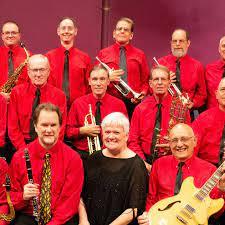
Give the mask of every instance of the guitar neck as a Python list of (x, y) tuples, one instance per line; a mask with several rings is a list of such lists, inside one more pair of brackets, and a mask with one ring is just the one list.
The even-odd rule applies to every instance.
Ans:
[(220, 179), (223, 174), (222, 169), (223, 166), (225, 162), (223, 162), (219, 167), (212, 175), (207, 181), (195, 195), (195, 197), (202, 201), (203, 201), (205, 197), (207, 197), (215, 186), (216, 186)]

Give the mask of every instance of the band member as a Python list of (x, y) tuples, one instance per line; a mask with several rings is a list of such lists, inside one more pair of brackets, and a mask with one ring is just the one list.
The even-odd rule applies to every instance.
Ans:
[(83, 171), (82, 162), (77, 153), (76, 153), (66, 145), (59, 140), (60, 127), (62, 124), (62, 116), (58, 107), (49, 103), (41, 104), (36, 108), (34, 116), (34, 123), (38, 138), (27, 146), (31, 167), (33, 174), (33, 184), (28, 182), (27, 170), (31, 168), (26, 168), (26, 164), (24, 156), (24, 151), (20, 151), (16, 152), (10, 165), (10, 171), (12, 187), (11, 194), (13, 205), (18, 213), (15, 219), (15, 225), (31, 225), (36, 224), (34, 217), (32, 215), (33, 210), (32, 201), (33, 198), (37, 199), (40, 208), (38, 214), (39, 224), (63, 224), (70, 225), (74, 224), (73, 217), (78, 211), (78, 206), (83, 183)]
[(34, 55), (30, 57), (28, 64), (28, 75), (31, 81), (24, 84), (18, 85), (12, 90), (10, 99), (8, 115), (8, 131), (10, 139), (17, 150), (21, 148), (24, 149), (26, 146), (26, 144), (35, 139), (37, 135), (34, 128), (33, 123), (33, 117), (34, 111), (38, 104), (46, 102), (50, 102), (58, 106), (62, 112), (63, 118), (63, 123), (61, 127), (60, 135), (60, 139), (63, 139), (66, 122), (66, 98), (64, 93), (60, 90), (47, 83), (48, 78), (50, 69), (49, 64), (47, 57), (40, 55)]
[[(170, 115), (176, 113), (170, 110), (174, 110), (172, 106), (173, 99), (171, 95), (167, 92), (170, 84), (170, 76), (169, 71), (166, 67), (162, 66), (157, 66), (152, 69), (149, 84), (153, 92), (153, 95), (148, 97), (141, 103), (136, 107), (132, 117), (131, 123), (131, 127), (129, 137), (129, 142), (128, 146), (144, 160), (147, 168), (150, 173), (152, 163), (155, 159), (155, 155), (156, 151), (159, 151), (157, 155), (161, 154), (161, 150), (164, 151), (163, 149), (156, 149), (156, 145), (158, 134), (162, 137), (166, 136), (169, 128), (169, 123), (171, 119), (174, 115)], [(184, 107), (182, 106), (179, 113), (176, 116), (179, 121), (185, 121), (190, 123), (190, 117), (186, 106)], [(173, 120), (172, 123), (176, 123)]]
[(131, 19), (127, 18), (122, 18), (117, 21), (116, 26), (113, 32), (113, 36), (115, 43), (107, 48), (103, 49), (99, 52), (98, 56), (101, 61), (105, 63), (114, 70), (110, 75), (110, 81), (113, 82), (118, 82), (120, 78), (126, 82), (135, 92), (141, 93), (141, 97), (137, 99), (128, 99), (121, 94), (115, 87), (112, 83), (110, 85), (108, 89), (109, 94), (111, 94), (123, 100), (126, 105), (128, 113), (130, 119), (136, 103), (140, 102), (146, 95), (148, 91), (149, 69), (146, 57), (143, 51), (132, 46), (130, 42), (133, 38), (134, 33), (134, 23)]
[(86, 175), (86, 180), (83, 191), (83, 199), (80, 204), (79, 209), (79, 224), (90, 224), (95, 225), (99, 224), (103, 225), (114, 224), (137, 224), (135, 217), (143, 212), (145, 204), (148, 178), (147, 171), (143, 162), (136, 154), (127, 147), (127, 143), (129, 128), (129, 122), (126, 116), (118, 112), (114, 112), (105, 117), (102, 122), (104, 149), (91, 155), (87, 162)]
[(0, 96), (0, 154), (2, 157), (4, 153), (5, 141), (6, 127), (7, 113), (7, 103), (5, 98), (1, 95)]
[(6, 189), (4, 185), (5, 184), (6, 176), (7, 172), (8, 174), (8, 166), (6, 162), (3, 158), (0, 158), (0, 225), (4, 225), (9, 224), (1, 218), (1, 215), (4, 214), (8, 214), (9, 208), (8, 210), (8, 205), (6, 199)]
[[(89, 155), (88, 150), (87, 136), (93, 137), (98, 135), (98, 138), (100, 138), (100, 125), (103, 118), (107, 115), (115, 111), (125, 113), (123, 114), (127, 115), (126, 107), (122, 101), (106, 93), (107, 88), (110, 82), (108, 71), (104, 67), (97, 65), (90, 71), (89, 83), (92, 93), (83, 96), (75, 100), (72, 105), (68, 116), (66, 133), (67, 137), (73, 139), (73, 146), (81, 155), (81, 157), (85, 159)], [(90, 119), (86, 117), (89, 112), (90, 105), (91, 109), (96, 122), (95, 124), (91, 124)], [(89, 125), (85, 124), (85, 117), (88, 121)]]
[(76, 22), (72, 18), (66, 17), (60, 20), (60, 22), (57, 29), (57, 33), (60, 39), (61, 47), (59, 47), (50, 51), (46, 54), (49, 60), (51, 68), (51, 71), (49, 79), (49, 83), (58, 88), (63, 90), (66, 95), (69, 108), (74, 100), (79, 97), (87, 93), (88, 81), (88, 76), (90, 69), (90, 57), (85, 53), (78, 49), (74, 47), (74, 41), (78, 31)]
[[(3, 46), (0, 46), (0, 87), (5, 84), (8, 79), (21, 64), (25, 61), (27, 57), (25, 52), (23, 48), (20, 46), (21, 38), (21, 34), (19, 26), (16, 22), (12, 21), (6, 21), (2, 26), (2, 35), (1, 35), (3, 43)], [(18, 84), (22, 83), (28, 80), (27, 71), (27, 69), (25, 65), (24, 65), (19, 74), (17, 84)], [(9, 94), (1, 92), (1, 93), (5, 98), (9, 99)]]
[(172, 33), (171, 44), (171, 54), (163, 57), (158, 60), (161, 65), (168, 67), (170, 71), (174, 72), (176, 76), (176, 83), (179, 89), (183, 92), (187, 93), (190, 99), (188, 106), (190, 108), (188, 109), (201, 107), (205, 103), (206, 97), (206, 88), (204, 76), (204, 70), (202, 64), (198, 61), (187, 54), (191, 43), (190, 39), (189, 34), (186, 30), (181, 29), (177, 29)]
[(214, 164), (214, 165), (218, 165), (224, 160), (225, 156), (225, 122), (225, 77), (220, 82), (216, 91), (215, 95), (218, 102), (218, 105), (200, 114), (198, 118), (193, 122), (192, 127), (198, 139), (198, 143), (196, 149), (196, 154), (201, 158)]
[[(186, 178), (190, 176), (194, 176), (194, 183), (197, 188), (199, 188), (209, 179), (216, 169), (216, 167), (209, 163), (204, 160), (197, 158), (194, 154), (194, 148), (197, 144), (197, 140), (191, 127), (186, 124), (176, 124), (172, 129), (169, 136), (170, 138), (170, 147), (173, 155), (163, 157), (157, 160), (153, 165), (152, 170), (150, 174), (149, 185), (149, 191), (147, 199), (146, 210), (147, 211), (158, 201), (168, 197), (170, 197), (178, 193), (180, 186), (180, 182)], [(222, 176), (218, 184), (218, 188), (214, 188), (210, 195), (213, 198), (218, 198), (223, 197), (225, 189), (225, 175)], [(146, 212), (142, 215), (138, 219), (139, 224), (149, 224)]]
[(215, 94), (215, 90), (216, 91), (218, 86), (221, 79), (221, 78), (225, 77), (225, 36), (223, 36), (220, 40), (219, 44), (218, 49), (220, 55), (220, 59), (214, 62), (207, 65), (206, 67), (206, 71), (205, 75), (207, 91), (207, 108), (209, 108), (217, 106), (217, 102)]

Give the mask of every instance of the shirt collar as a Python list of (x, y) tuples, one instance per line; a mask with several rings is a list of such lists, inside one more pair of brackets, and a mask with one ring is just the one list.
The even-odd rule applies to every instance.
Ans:
[[(128, 43), (128, 44), (123, 46), (126, 50), (126, 51), (130, 49), (131, 47), (130, 43)], [(115, 48), (119, 50), (121, 46), (119, 43), (116, 43), (114, 44)]]
[[(180, 62), (185, 61), (188, 57), (187, 53), (186, 55), (180, 58), (179, 59)], [(179, 58), (175, 57), (171, 52), (171, 56), (174, 62), (176, 63), (176, 60)]]
[(49, 152), (50, 156), (52, 156), (58, 152), (60, 148), (60, 141), (57, 141), (56, 144), (49, 149), (48, 150), (46, 149), (42, 146), (41, 146), (39, 141), (38, 138), (33, 142), (33, 143), (36, 149), (35, 152), (37, 156), (43, 159), (44, 159), (44, 158), (47, 152), (48, 154)]
[[(30, 82), (29, 83), (29, 93), (33, 94), (34, 95), (36, 91), (37, 87)], [(47, 83), (41, 87), (40, 86), (40, 90), (41, 94), (46, 91), (48, 86)]]
[[(195, 159), (195, 157), (193, 153), (192, 157), (191, 157), (184, 162), (184, 167), (185, 165), (188, 169), (190, 167), (192, 163)], [(174, 168), (175, 167), (178, 168), (178, 165), (180, 161), (179, 161), (173, 156), (172, 164)]]
[(161, 103), (163, 108), (164, 107), (169, 104), (167, 103), (171, 101), (172, 101), (172, 97), (169, 93), (163, 98), (162, 102), (158, 102), (156, 99), (154, 95), (153, 95), (155, 103), (155, 106), (153, 107), (157, 107), (158, 104)]

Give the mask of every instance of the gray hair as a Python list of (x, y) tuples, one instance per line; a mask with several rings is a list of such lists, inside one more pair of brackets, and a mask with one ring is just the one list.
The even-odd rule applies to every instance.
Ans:
[(123, 128), (126, 134), (130, 133), (129, 132), (129, 128), (130, 126), (128, 118), (122, 113), (118, 112), (114, 112), (106, 116), (103, 120), (101, 124), (103, 130), (106, 126), (108, 126), (112, 125), (124, 127)]

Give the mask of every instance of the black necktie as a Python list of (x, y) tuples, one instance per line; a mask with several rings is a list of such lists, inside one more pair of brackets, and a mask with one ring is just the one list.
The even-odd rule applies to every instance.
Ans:
[(179, 89), (179, 90), (183, 90), (181, 88), (180, 73), (181, 73), (180, 68), (180, 61), (178, 58), (176, 61), (176, 73), (175, 71), (176, 77), (176, 84)]
[(32, 107), (32, 114), (30, 120), (30, 137), (32, 142), (37, 136), (37, 133), (35, 132), (34, 123), (33, 125), (33, 120), (34, 112), (36, 108), (40, 103), (40, 94), (41, 96), (40, 90), (41, 89), (37, 88), (35, 94), (35, 96)]
[(119, 65), (120, 69), (123, 69), (124, 73), (122, 77), (121, 77), (127, 84), (127, 70), (126, 55), (126, 51), (125, 47), (121, 46), (120, 49), (120, 58)]
[(13, 74), (14, 70), (13, 59), (13, 54), (12, 50), (9, 50), (8, 53), (8, 74), (9, 76)]
[(63, 53), (65, 53), (64, 64), (63, 79), (63, 90), (66, 96), (68, 102), (69, 98), (69, 50), (67, 50)]
[(222, 134), (222, 137), (220, 142), (220, 146), (219, 161), (219, 165), (224, 161), (225, 153), (225, 124), (224, 126)]
[(101, 111), (100, 107), (102, 103), (99, 101), (97, 101), (96, 104), (96, 108), (95, 115), (96, 125), (100, 125), (101, 123)]
[(156, 143), (157, 137), (157, 136), (160, 132), (161, 126), (161, 110), (162, 104), (157, 104), (158, 109), (156, 113), (155, 125), (152, 138), (151, 151), (151, 155), (153, 155)]
[(174, 195), (178, 194), (180, 190), (182, 182), (182, 168), (184, 164), (184, 162), (180, 162), (178, 165), (178, 169), (176, 179), (174, 193)]

